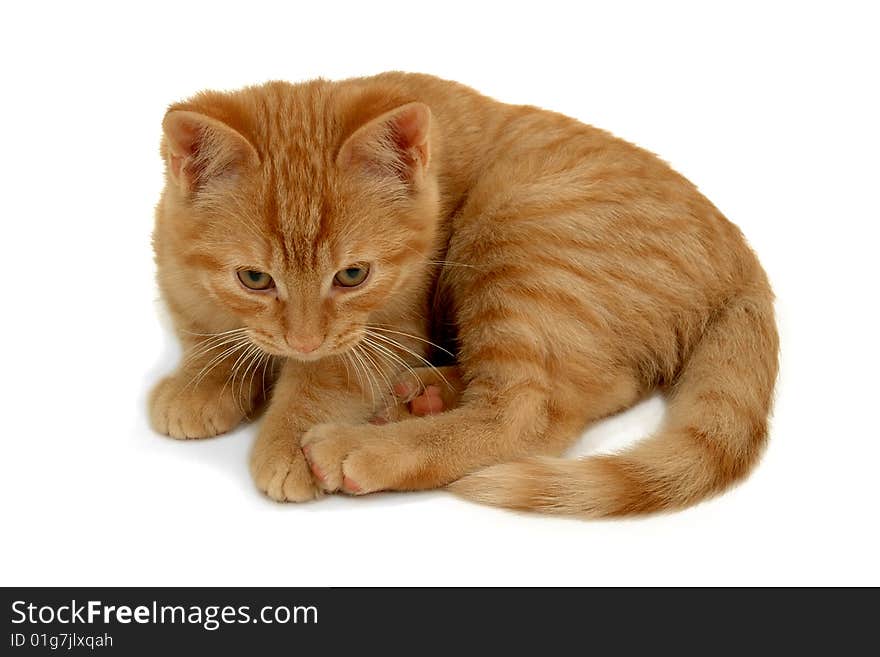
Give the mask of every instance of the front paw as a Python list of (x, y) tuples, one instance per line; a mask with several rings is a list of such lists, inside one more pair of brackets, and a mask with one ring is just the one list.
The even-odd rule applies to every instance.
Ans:
[(236, 427), (245, 417), (246, 411), (230, 392), (217, 385), (212, 381), (205, 381), (194, 387), (190, 378), (180, 373), (164, 379), (157, 384), (151, 393), (149, 400), (149, 408), (151, 425), (157, 432), (179, 439), (206, 438), (227, 432)]
[(405, 448), (391, 436), (395, 425), (386, 425), (382, 427), (323, 424), (311, 428), (302, 439), (302, 451), (319, 486), (327, 492), (341, 491), (350, 494), (358, 495), (377, 491), (407, 487), (401, 478), (401, 474), (412, 469), (418, 459), (415, 452)]
[(270, 441), (261, 436), (256, 445), (251, 458), (251, 472), (257, 488), (273, 500), (281, 502), (301, 502), (313, 500), (320, 496), (320, 491), (314, 484), (309, 466), (299, 448), (288, 440)]

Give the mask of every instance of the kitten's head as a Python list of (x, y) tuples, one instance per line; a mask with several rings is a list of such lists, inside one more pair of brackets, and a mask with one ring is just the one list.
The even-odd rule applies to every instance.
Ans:
[(432, 121), (428, 106), (389, 93), (341, 90), (331, 83), (319, 81), (302, 85), (274, 83), (230, 94), (204, 93), (187, 102), (172, 106), (164, 119), (162, 153), (166, 163), (166, 189), (159, 209), (156, 245), (162, 291), (180, 306), (210, 303), (215, 319), (219, 313), (225, 326), (245, 326), (252, 341), (268, 353), (309, 360), (347, 351), (362, 338), (365, 324), (398, 314), (423, 292), (426, 262), (434, 246), (438, 213), (437, 180), (430, 166)]

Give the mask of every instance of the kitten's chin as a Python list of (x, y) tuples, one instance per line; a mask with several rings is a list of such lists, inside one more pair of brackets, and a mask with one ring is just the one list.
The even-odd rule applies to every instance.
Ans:
[(292, 350), (287, 351), (284, 355), (287, 358), (303, 362), (313, 362), (336, 356), (341, 356), (350, 350), (359, 340), (354, 340), (343, 345), (334, 347), (322, 347), (310, 352), (300, 352)]
[(331, 354), (321, 352), (321, 353), (314, 352), (310, 353), (291, 352), (285, 354), (286, 358), (303, 362), (314, 362), (324, 358)]

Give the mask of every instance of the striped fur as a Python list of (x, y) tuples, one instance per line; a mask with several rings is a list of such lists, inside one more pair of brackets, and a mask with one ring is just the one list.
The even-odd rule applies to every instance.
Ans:
[[(769, 281), (740, 233), (695, 187), (652, 154), (571, 118), (532, 107), (505, 105), (456, 83), (422, 75), (392, 73), (340, 82), (272, 83), (231, 93), (205, 92), (170, 109), (163, 146), (168, 182), (158, 209), (154, 239), (161, 288), (190, 359), (154, 390), (151, 412), (156, 429), (182, 438), (228, 430), (260, 404), (266, 392), (250, 379), (233, 394), (220, 390), (236, 367), (234, 351), (195, 389), (184, 384), (206, 365), (192, 336), (244, 330), (276, 384), (251, 460), (257, 486), (276, 500), (300, 501), (334, 490), (352, 493), (448, 487), (464, 497), (505, 507), (592, 517), (634, 514), (684, 507), (725, 489), (747, 475), (764, 448), (777, 366), (778, 343)], [(441, 355), (424, 341), (440, 342), (454, 352), (462, 385), (458, 406), (443, 413), (379, 425), (365, 424), (400, 371)], [(663, 430), (622, 454), (567, 461), (558, 457), (591, 422), (627, 407), (657, 386), (669, 392), (669, 414)], [(372, 262), (376, 272), (362, 290), (346, 295), (327, 290), (335, 270), (353, 262)], [(243, 290), (232, 274), (243, 266), (269, 272), (279, 284), (275, 293), (258, 295)], [(289, 350), (289, 336), (322, 335), (322, 347), (307, 359)], [(352, 349), (371, 344), (372, 361), (352, 370)], [(384, 327), (386, 341), (370, 337), (367, 326)]]

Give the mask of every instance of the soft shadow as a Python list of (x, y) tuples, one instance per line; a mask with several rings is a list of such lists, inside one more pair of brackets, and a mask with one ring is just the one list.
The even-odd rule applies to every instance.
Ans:
[(450, 494), (441, 489), (422, 491), (394, 492), (380, 492), (359, 496), (350, 496), (343, 494), (331, 494), (325, 495), (317, 500), (300, 504), (287, 504), (277, 503), (259, 493), (251, 484), (254, 496), (264, 501), (267, 509), (275, 509), (287, 512), (337, 512), (361, 509), (391, 508), (423, 503), (430, 499)]
[(171, 321), (164, 305), (159, 299), (155, 299), (154, 303), (159, 326), (158, 332), (161, 342), (158, 356), (145, 372), (145, 383), (143, 389), (143, 398), (145, 403), (147, 394), (158, 381), (174, 371), (178, 365), (181, 357), (181, 348), (172, 328)]

